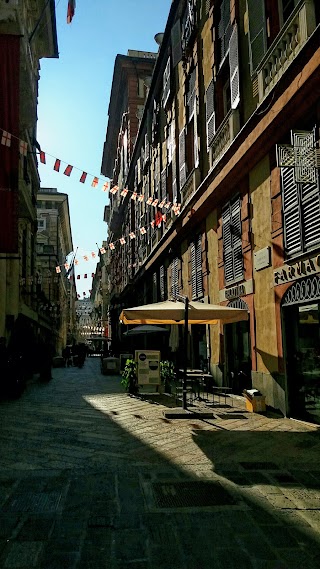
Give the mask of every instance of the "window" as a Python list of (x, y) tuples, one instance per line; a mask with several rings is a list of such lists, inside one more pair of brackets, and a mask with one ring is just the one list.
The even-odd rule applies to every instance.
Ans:
[(206, 94), (206, 120), (207, 142), (207, 148), (209, 148), (213, 141), (215, 133), (215, 114), (214, 91), (214, 83), (213, 78), (207, 87)]
[(295, 172), (294, 168), (281, 168), (281, 176), (283, 207), (285, 246), (285, 253), (290, 256), (307, 250), (320, 243), (320, 207), (319, 184), (318, 175), (315, 183), (297, 183), (295, 180)]
[(160, 265), (159, 281), (160, 297), (160, 301), (163, 301), (167, 299), (167, 271), (164, 265), (162, 265), (161, 267)]
[(203, 296), (203, 285), (202, 262), (202, 236), (200, 233), (195, 240), (191, 242), (190, 246), (191, 268), (191, 277), (192, 295), (192, 299), (195, 300), (198, 298)]
[(227, 54), (229, 50), (229, 43), (231, 35), (232, 30), (230, 18), (230, 0), (222, 0), (220, 7), (220, 17), (218, 27), (218, 40), (219, 46), (220, 64), (222, 63)]
[(46, 219), (42, 218), (41, 218), (37, 220), (38, 226), (38, 230), (45, 230), (46, 228)]
[(241, 212), (241, 201), (239, 197), (236, 197), (223, 208), (222, 215), (222, 225), (224, 265), (225, 282), (228, 283), (243, 278), (243, 266), (242, 243)]

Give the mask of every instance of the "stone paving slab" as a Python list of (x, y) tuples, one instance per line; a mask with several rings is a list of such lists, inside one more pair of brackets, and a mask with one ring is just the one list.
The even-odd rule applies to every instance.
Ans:
[[(89, 358), (83, 368), (54, 368), (52, 381), (45, 385), (33, 383), (18, 401), (0, 402), (0, 567), (27, 569), (100, 568), (125, 569), (206, 569), (247, 568), (260, 569), (313, 569), (320, 565), (320, 434), (318, 427), (272, 415), (259, 415), (246, 412), (243, 398), (227, 399), (227, 405), (212, 408), (213, 418), (201, 420), (195, 416), (184, 421), (164, 418), (164, 412), (177, 404), (170, 399), (156, 394), (130, 397), (122, 390), (119, 377), (107, 377), (100, 374), (98, 358)], [(208, 503), (193, 504), (198, 493), (202, 501), (204, 482), (210, 493), (220, 488), (235, 500), (223, 505), (215, 495), (208, 494)], [(167, 494), (164, 509), (156, 501), (156, 489)], [(201, 402), (196, 409), (206, 409)], [(195, 493), (190, 502), (191, 487)]]

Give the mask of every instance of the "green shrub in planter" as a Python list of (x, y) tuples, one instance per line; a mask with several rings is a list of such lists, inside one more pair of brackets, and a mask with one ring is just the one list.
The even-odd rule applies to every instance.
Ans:
[(167, 393), (171, 393), (171, 387), (174, 382), (175, 378), (174, 363), (168, 360), (162, 360), (164, 361), (160, 361), (160, 373), (161, 381), (164, 385), (164, 391)]
[(121, 383), (129, 393), (134, 395), (138, 393), (139, 390), (137, 374), (137, 363), (132, 359), (127, 359), (124, 369), (122, 373), (122, 378)]

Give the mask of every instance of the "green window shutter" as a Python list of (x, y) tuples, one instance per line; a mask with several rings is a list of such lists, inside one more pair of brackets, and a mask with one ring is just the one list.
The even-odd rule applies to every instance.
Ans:
[(236, 109), (239, 104), (240, 100), (239, 68), (238, 43), (237, 23), (235, 24), (231, 35), (230, 42), (229, 58), (230, 78), (231, 102), (231, 108)]
[(178, 19), (173, 26), (171, 30), (171, 36), (172, 58), (172, 63), (174, 69), (181, 60), (182, 58), (181, 35), (181, 28), (180, 19)]
[(247, 0), (249, 23), (249, 50), (251, 73), (255, 71), (263, 57), (267, 49), (266, 25), (265, 12), (265, 0)]
[(206, 94), (206, 121), (207, 143), (207, 149), (211, 146), (215, 133), (215, 116), (214, 93), (214, 83), (213, 78), (207, 87)]
[(298, 186), (295, 181), (294, 172), (294, 168), (281, 168), (282, 199), (283, 201), (284, 228), (285, 246), (285, 250), (288, 255), (298, 252), (302, 250), (302, 240), (301, 221), (299, 199), (299, 191)]

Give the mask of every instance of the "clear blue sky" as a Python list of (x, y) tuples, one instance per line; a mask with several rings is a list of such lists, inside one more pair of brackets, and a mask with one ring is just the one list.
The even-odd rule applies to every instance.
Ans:
[[(96, 250), (107, 237), (107, 226), (103, 219), (104, 208), (109, 198), (101, 189), (105, 178), (100, 176), (100, 170), (107, 123), (107, 115), (115, 58), (117, 54), (127, 54), (128, 49), (147, 51), (157, 51), (158, 47), (154, 39), (155, 34), (164, 30), (172, 0), (77, 0), (75, 14), (71, 24), (66, 24), (67, 0), (56, 0), (56, 10), (59, 59), (43, 59), (41, 63), (38, 108), (38, 141), (47, 155), (45, 165), (40, 164), (39, 169), (42, 187), (53, 187), (68, 194), (74, 250), (78, 247), (78, 265), (75, 270), (82, 277), (76, 281), (78, 293), (83, 297), (83, 292), (88, 293), (92, 283), (91, 274), (95, 269), (95, 261), (85, 262), (83, 256)], [(65, 163), (74, 165), (70, 178), (63, 174)], [(60, 158), (62, 162), (59, 174), (53, 170), (54, 158)], [(79, 182), (82, 169), (91, 174), (84, 185)], [(93, 175), (101, 178), (98, 188), (91, 188)], [(82, 278), (86, 272), (89, 278)]]

